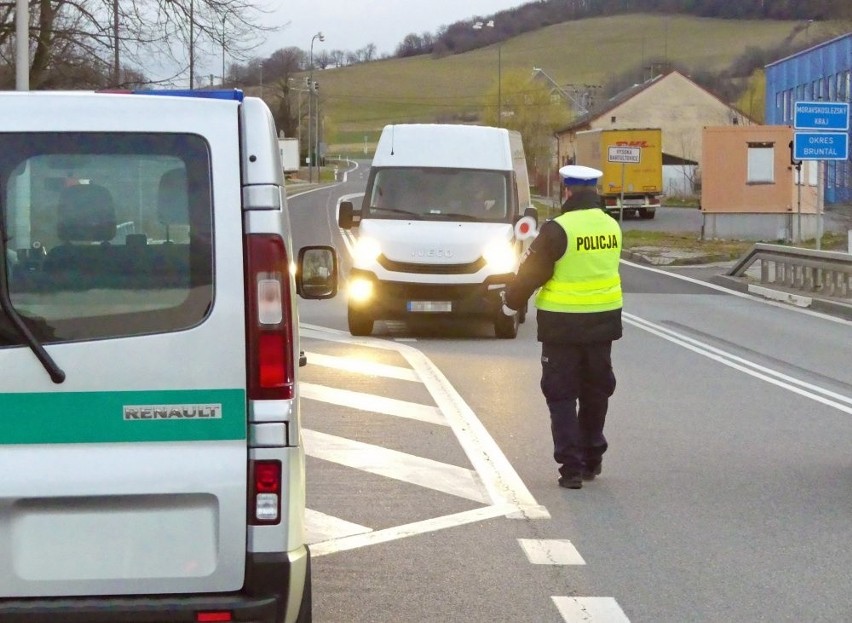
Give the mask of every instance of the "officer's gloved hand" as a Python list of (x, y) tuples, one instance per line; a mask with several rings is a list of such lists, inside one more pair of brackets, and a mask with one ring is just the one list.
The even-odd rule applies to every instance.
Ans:
[(516, 310), (512, 309), (506, 304), (505, 295), (505, 291), (501, 292), (502, 308), (502, 313), (507, 316), (513, 316), (516, 314)]

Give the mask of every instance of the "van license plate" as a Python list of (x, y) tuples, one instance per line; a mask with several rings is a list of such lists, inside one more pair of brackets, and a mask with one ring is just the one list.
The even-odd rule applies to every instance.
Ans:
[(409, 301), (407, 307), (409, 312), (430, 312), (434, 313), (447, 312), (452, 312), (452, 304), (448, 301)]

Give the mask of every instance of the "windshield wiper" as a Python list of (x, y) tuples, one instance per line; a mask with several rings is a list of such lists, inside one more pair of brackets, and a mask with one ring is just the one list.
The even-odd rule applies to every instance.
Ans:
[(401, 214), (412, 217), (413, 220), (421, 220), (423, 215), (402, 209), (383, 207), (371, 206), (371, 210)]
[(65, 380), (66, 375), (38, 340), (15, 309), (11, 300), (9, 285), (7, 275), (7, 238), (3, 221), (3, 216), (0, 212), (0, 308), (4, 312), (14, 328), (23, 339), (43, 366), (54, 383), (59, 384)]
[(455, 219), (467, 221), (477, 221), (481, 220), (477, 217), (469, 214), (463, 213), (454, 213), (442, 213), (433, 215), (433, 216), (443, 218)]

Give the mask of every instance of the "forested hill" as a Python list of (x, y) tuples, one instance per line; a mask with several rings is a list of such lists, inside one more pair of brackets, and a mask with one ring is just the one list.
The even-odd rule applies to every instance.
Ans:
[(537, 0), (520, 6), (476, 19), (494, 26), (472, 29), (469, 20), (452, 24), (443, 28), (438, 33), (408, 34), (397, 48), (394, 56), (403, 57), (430, 54), (442, 56), (464, 52), (558, 23), (586, 18), (629, 13), (647, 13), (680, 14), (727, 19), (828, 20), (852, 19), (852, 1), (848, 0)]

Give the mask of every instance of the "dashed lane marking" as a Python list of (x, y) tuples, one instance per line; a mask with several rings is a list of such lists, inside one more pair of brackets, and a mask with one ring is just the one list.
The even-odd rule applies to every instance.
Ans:
[(551, 540), (517, 539), (531, 564), (542, 565), (586, 565), (585, 561), (570, 540)]
[(474, 471), (467, 469), (365, 443), (310, 430), (302, 429), (306, 454), (312, 457), (327, 460), (338, 464), (417, 485), (481, 503), (488, 503), (488, 497)]
[(629, 623), (629, 620), (614, 598), (606, 597), (582, 597), (554, 596), (552, 599), (566, 623)]

